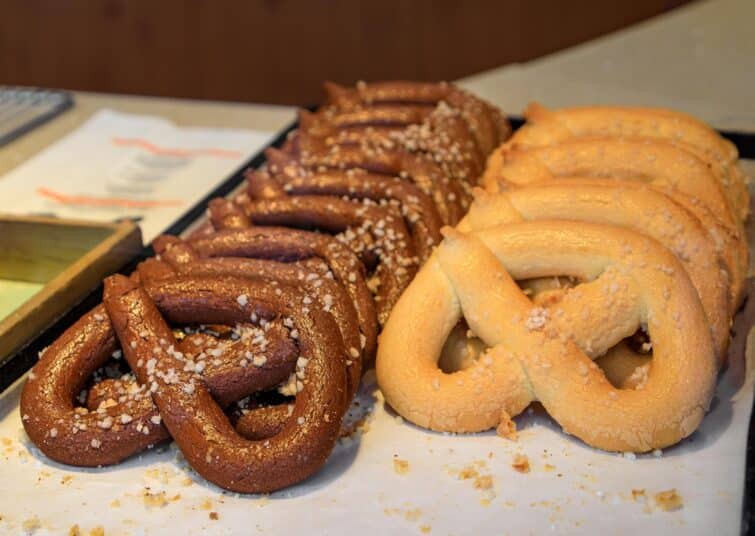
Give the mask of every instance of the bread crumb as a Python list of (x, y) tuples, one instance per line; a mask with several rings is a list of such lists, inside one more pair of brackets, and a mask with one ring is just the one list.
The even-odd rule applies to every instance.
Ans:
[(546, 463), (545, 465), (544, 463), (544, 470), (548, 472), (555, 470), (555, 466), (554, 466), (551, 464)]
[(393, 466), (394, 472), (400, 475), (408, 474), (409, 470), (409, 462), (406, 460), (395, 458), (393, 460)]
[(23, 521), (22, 525), (22, 529), (29, 533), (34, 533), (37, 529), (41, 528), (41, 523), (38, 517), (35, 515)]
[(469, 466), (469, 467), (464, 468), (459, 472), (458, 477), (460, 480), (464, 480), (473, 478), (477, 478), (479, 475), (478, 471), (474, 467)]
[(511, 440), (516, 441), (518, 436), (516, 426), (516, 424), (505, 410), (501, 411), (501, 416), (499, 424), (496, 429), (497, 435), (503, 438)]
[(89, 536), (105, 536), (105, 531), (103, 527), (101, 526), (97, 526), (95, 527), (89, 531)]
[(423, 534), (427, 534), (431, 532), (432, 528), (430, 525), (422, 525), (420, 526), (420, 530)]
[(474, 488), (477, 489), (487, 490), (493, 488), (493, 481), (491, 475), (487, 475), (483, 476), (480, 476), (475, 479), (474, 484)]
[(167, 505), (168, 501), (166, 497), (166, 493), (163, 491), (156, 493), (152, 493), (146, 490), (145, 491), (143, 497), (144, 505), (149, 508), (159, 508), (163, 507)]
[(78, 524), (75, 524), (69, 528), (68, 535), (69, 536), (82, 536), (82, 534)]
[(632, 498), (634, 501), (645, 501), (646, 499), (645, 489), (633, 489), (631, 490)]
[(115, 499), (110, 503), (110, 507), (115, 508), (119, 508), (121, 505), (120, 501), (117, 499)]
[(512, 467), (517, 471), (521, 473), (528, 473), (530, 470), (530, 465), (527, 456), (519, 454), (517, 454), (514, 458), (512, 463)]
[(674, 489), (663, 491), (655, 494), (654, 498), (657, 506), (664, 511), (674, 511), (683, 508), (683, 499), (677, 492), (675, 488)]
[(65, 475), (61, 480), (61, 484), (64, 485), (68, 484), (72, 481), (74, 477), (71, 475)]
[(416, 521), (421, 517), (422, 513), (421, 509), (419, 508), (414, 508), (416, 509), (406, 510), (404, 513), (404, 518), (408, 521)]
[(486, 507), (490, 506), (491, 502), (490, 498), (484, 497), (479, 499), (481, 500), (479, 501), (481, 506)]
[(211, 500), (210, 499), (206, 499), (200, 504), (200, 508), (204, 510), (211, 510), (213, 506), (213, 504)]
[(209, 518), (212, 520), (218, 520), (219, 518), (219, 516), (217, 512), (214, 511), (209, 513)]

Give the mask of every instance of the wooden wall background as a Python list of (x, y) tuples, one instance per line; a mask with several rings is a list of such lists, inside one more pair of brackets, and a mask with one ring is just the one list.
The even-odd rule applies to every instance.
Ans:
[(48, 86), (97, 91), (292, 104), (316, 103), (320, 98), (320, 84), (325, 78), (347, 83), (362, 79), (404, 78), (433, 80), (451, 79), (508, 63), (528, 60), (584, 41), (671, 9), (686, 0), (535, 0), (531, 1), (499, 0), (153, 0), (0, 0), (0, 83)]

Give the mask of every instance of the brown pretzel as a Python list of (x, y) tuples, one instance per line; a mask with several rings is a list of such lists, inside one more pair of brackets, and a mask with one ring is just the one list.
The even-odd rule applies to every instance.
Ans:
[(398, 208), (411, 235), (415, 253), (420, 263), (424, 262), (432, 252), (432, 247), (439, 243), (441, 222), (432, 200), (414, 185), (394, 177), (372, 174), (358, 170), (354, 170), (346, 172), (333, 170), (320, 173), (311, 173), (294, 162), (273, 176), (263, 172), (251, 171), (247, 172), (247, 193), (251, 199), (272, 199), (287, 195), (322, 195), (342, 197), (359, 200), (369, 200), (381, 205), (389, 204)]
[[(369, 150), (371, 145), (389, 149), (398, 149), (426, 154), (441, 167), (444, 173), (460, 182), (466, 192), (474, 186), (484, 167), (485, 156), (462, 113), (443, 102), (424, 116), (412, 112), (416, 108), (370, 108), (344, 112), (325, 110), (315, 115), (307, 112), (300, 116), (299, 137), (290, 144), (291, 149), (300, 146), (311, 147), (313, 142), (302, 143), (303, 138), (313, 138), (322, 146), (329, 147), (355, 145)], [(421, 117), (421, 121), (413, 120)]]
[(377, 333), (377, 323), (373, 300), (364, 277), (364, 267), (348, 248), (330, 236), (312, 232), (276, 227), (251, 227), (253, 228), (220, 231), (208, 237), (200, 237), (189, 242), (201, 257), (247, 257), (288, 262), (312, 259), (321, 259), (327, 266), (335, 279), (346, 291), (354, 305), (361, 332), (362, 343), (360, 347), (365, 352), (365, 358), (369, 361), (374, 357)]
[(496, 108), (447, 82), (431, 83), (396, 81), (368, 83), (361, 82), (354, 88), (346, 88), (329, 82), (325, 82), (328, 106), (346, 110), (367, 106), (380, 108), (391, 105), (396, 106), (418, 105), (433, 106), (442, 101), (452, 107), (460, 110), (477, 139), (480, 150), (486, 155), (511, 135), (511, 126)]
[[(105, 303), (84, 317), (46, 352), (23, 391), (21, 406), (24, 425), (32, 440), (51, 458), (75, 465), (99, 465), (115, 463), (160, 439), (161, 432), (152, 414), (146, 423), (141, 417), (119, 422), (104, 414), (73, 408), (73, 398), (91, 372), (105, 361), (116, 348), (113, 327), (124, 354), (137, 379), (160, 410), (159, 416), (191, 465), (207, 479), (230, 490), (245, 492), (271, 491), (305, 478), (323, 463), (338, 437), (341, 419), (346, 409), (346, 352), (336, 326), (329, 314), (317, 308), (304, 315), (299, 305), (304, 297), (296, 288), (280, 285), (280, 294), (264, 282), (247, 279), (182, 277), (146, 284), (145, 289), (119, 275), (105, 281)], [(278, 433), (263, 442), (245, 440), (237, 434), (213, 397), (206, 381), (188, 364), (162, 314), (175, 323), (203, 322), (229, 324), (244, 323), (253, 315), (265, 323), (276, 318), (287, 318), (295, 326), (300, 356), (307, 361), (305, 377), (288, 419)]]
[[(173, 270), (184, 275), (205, 276), (232, 276), (266, 280), (273, 286), (281, 284), (303, 287), (309, 291), (311, 298), (307, 298), (304, 307), (305, 313), (310, 307), (325, 306), (337, 322), (342, 339), (352, 358), (349, 363), (349, 399), (354, 395), (361, 376), (363, 356), (359, 325), (354, 305), (345, 289), (333, 279), (328, 277), (329, 269), (326, 264), (316, 259), (299, 262), (286, 263), (269, 260), (240, 257), (236, 256), (228, 257), (202, 258), (190, 244), (174, 237), (164, 235), (153, 241), (153, 246), (163, 261), (167, 262)], [(140, 272), (144, 270), (146, 262), (137, 267)], [(237, 400), (246, 395), (242, 395), (233, 399)]]
[[(411, 181), (433, 199), (443, 223), (458, 222), (463, 213), (463, 201), (464, 193), (458, 185), (442, 172), (439, 166), (425, 156), (404, 151), (388, 150), (377, 147), (365, 151), (360, 147), (339, 147), (337, 151), (320, 144), (315, 139), (297, 138), (306, 145), (311, 141), (312, 146), (297, 155), (300, 164), (309, 169), (317, 171), (362, 169), (371, 173), (402, 177)], [(285, 165), (290, 159), (285, 152), (270, 149), (265, 152), (270, 165)]]

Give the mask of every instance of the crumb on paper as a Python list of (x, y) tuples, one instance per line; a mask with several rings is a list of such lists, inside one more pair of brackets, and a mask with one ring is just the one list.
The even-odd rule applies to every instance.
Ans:
[(501, 414), (501, 418), (499, 424), (496, 429), (497, 435), (503, 438), (508, 439), (512, 441), (516, 441), (518, 436), (517, 431), (516, 424), (511, 418), (508, 413), (504, 410)]
[(211, 510), (213, 507), (213, 503), (210, 499), (206, 499), (200, 504), (200, 508), (204, 510)]
[(211, 512), (209, 512), (209, 518), (212, 520), (218, 520), (219, 518), (219, 516), (217, 512), (213, 511)]
[(41, 523), (39, 518), (35, 515), (23, 521), (22, 528), (25, 532), (29, 533), (33, 533), (41, 527)]
[(95, 527), (89, 531), (89, 536), (105, 536), (105, 531), (103, 527), (101, 526), (97, 526)]
[(633, 489), (631, 490), (632, 498), (634, 501), (645, 501), (646, 499), (645, 489)]
[(121, 505), (120, 500), (116, 499), (115, 499), (110, 502), (110, 507), (113, 508), (119, 508)]
[(676, 488), (659, 492), (654, 495), (655, 502), (659, 509), (666, 511), (673, 511), (683, 508), (683, 498), (677, 493)]
[(544, 469), (546, 472), (550, 472), (555, 470), (555, 466), (551, 464), (547, 463), (545, 464), (544, 465)]
[(479, 477), (479, 473), (473, 466), (468, 466), (459, 471), (458, 475), (458, 479), (465, 480)]
[(144, 474), (145, 478), (153, 480), (157, 480), (163, 484), (168, 484), (172, 477), (176, 475), (175, 471), (169, 468), (158, 468), (147, 469)]
[(75, 524), (69, 528), (68, 535), (69, 536), (82, 536), (82, 534), (80, 528), (78, 524)]
[(269, 495), (265, 494), (257, 501), (257, 505), (261, 507), (263, 507), (269, 504)]
[(168, 504), (168, 500), (164, 491), (153, 493), (147, 490), (145, 490), (143, 495), (144, 505), (149, 508), (161, 508)]
[(73, 481), (74, 477), (73, 475), (66, 475), (61, 479), (61, 483), (62, 485), (66, 485)]
[(415, 509), (406, 510), (404, 513), (404, 518), (408, 521), (416, 521), (420, 518), (422, 514), (422, 510), (419, 508), (413, 508)]
[(475, 489), (487, 490), (492, 489), (493, 485), (493, 481), (491, 475), (485, 475), (483, 476), (479, 476), (475, 479), (474, 484)]
[(407, 474), (409, 471), (409, 461), (397, 458), (393, 458), (393, 468), (395, 473), (401, 475)]
[(431, 532), (432, 528), (430, 525), (422, 525), (420, 526), (420, 530), (423, 534), (427, 534)]
[(521, 454), (517, 454), (514, 458), (511, 465), (515, 470), (521, 473), (529, 473), (530, 469), (530, 465), (527, 456)]
[(186, 477), (181, 481), (181, 485), (184, 486), (189, 486), (193, 485), (194, 481), (190, 477)]

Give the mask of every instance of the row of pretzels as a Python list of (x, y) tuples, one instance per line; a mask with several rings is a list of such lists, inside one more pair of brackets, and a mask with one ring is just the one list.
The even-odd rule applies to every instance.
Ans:
[(103, 303), (90, 311), (44, 351), (24, 386), (20, 407), (24, 427), (31, 440), (51, 459), (76, 466), (112, 465), (172, 437), (191, 466), (209, 481), (236, 492), (269, 492), (301, 481), (323, 465), (340, 435), (342, 420), (356, 391), (363, 371), (374, 364), (378, 332), (406, 287), (440, 241), (443, 225), (456, 225), (467, 210), (489, 154), (510, 136), (510, 126), (497, 109), (452, 85), (386, 81), (348, 88), (326, 83), (327, 102), (318, 112), (300, 112), (299, 127), (280, 149), (268, 149), (266, 167), (248, 172), (246, 190), (232, 199), (216, 199), (208, 205), (209, 220), (186, 239), (162, 235), (152, 243), (157, 255), (141, 263), (130, 277), (116, 275), (105, 279)]
[(468, 215), (454, 228), (443, 228), (444, 238), (396, 305), (382, 333), (376, 366), (378, 381), (387, 401), (406, 419), (429, 429), (453, 432), (477, 432), (495, 427), (510, 436), (514, 417), (536, 400), (566, 431), (597, 449), (624, 452), (645, 452), (671, 446), (696, 431), (712, 400), (719, 368), (725, 366), (732, 318), (741, 304), (749, 261), (744, 226), (749, 207), (748, 185), (733, 144), (693, 117), (668, 110), (618, 107), (589, 107), (553, 110), (532, 104), (526, 111), (527, 123), (491, 155)]

